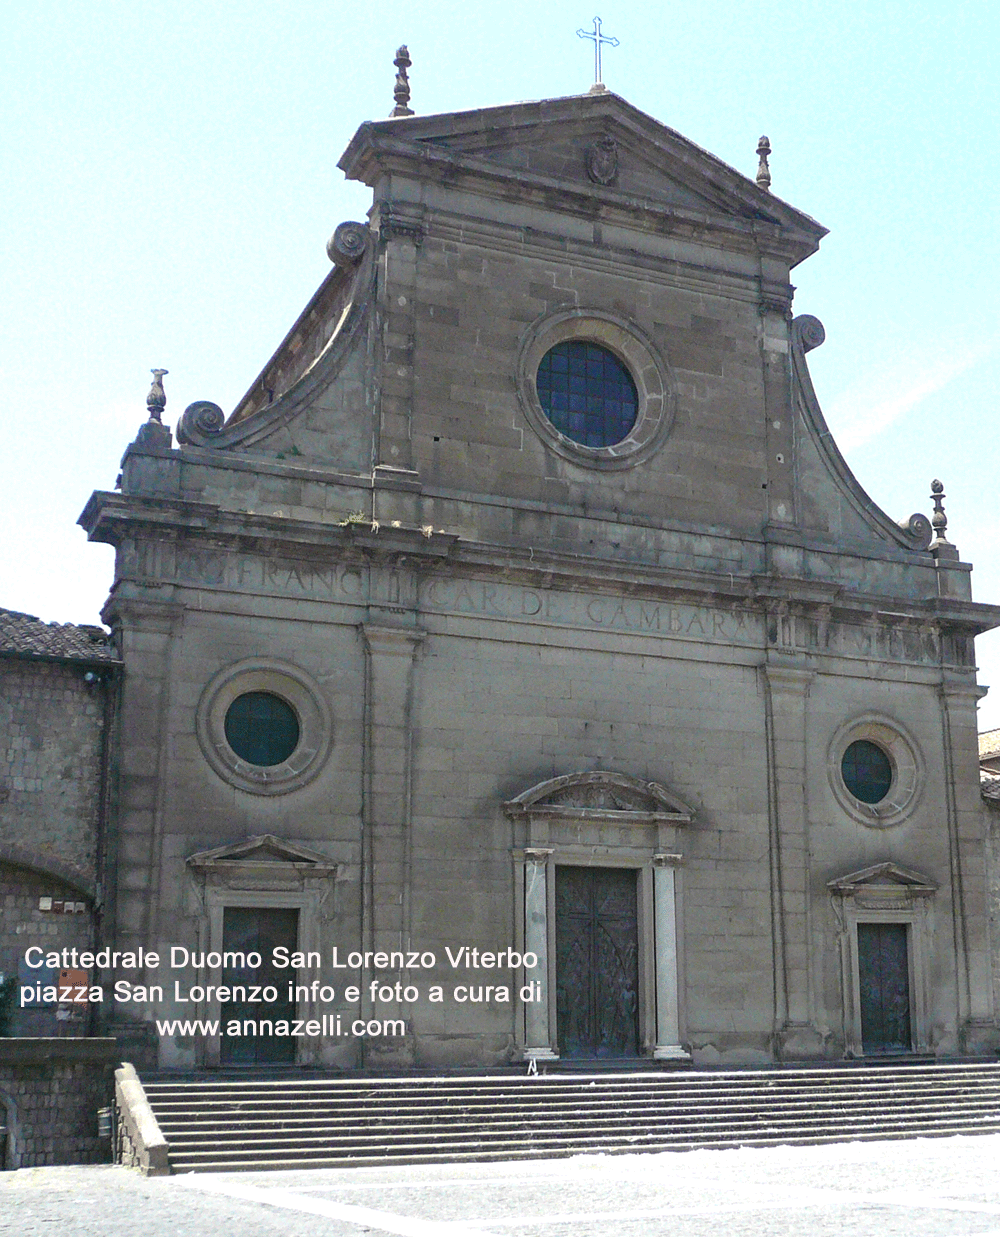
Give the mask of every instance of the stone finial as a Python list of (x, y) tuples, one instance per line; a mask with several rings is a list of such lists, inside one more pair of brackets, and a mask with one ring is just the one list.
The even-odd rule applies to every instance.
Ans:
[(401, 45), (397, 50), (395, 58), (393, 62), (397, 69), (394, 90), (395, 106), (390, 114), (390, 118), (414, 115), (414, 112), (408, 106), (410, 98), (410, 87), (407, 74), (407, 70), (412, 64), (406, 45)]
[(768, 161), (771, 150), (770, 142), (766, 135), (762, 135), (759, 140), (756, 152), (759, 158), (759, 163), (755, 181), (762, 190), (770, 192), (771, 176)]
[(166, 397), (162, 379), (169, 371), (165, 369), (153, 369), (150, 371), (154, 376), (146, 401), (149, 419), (158, 422), (162, 422), (162, 413), (166, 404)]
[(931, 518), (931, 524), (934, 530), (936, 541), (946, 542), (947, 519), (942, 502), (945, 497), (943, 483), (936, 479), (931, 482), (931, 498), (934, 505), (934, 511)]
[(931, 522), (935, 536), (929, 547), (938, 571), (938, 596), (971, 600), (971, 582), (968, 565), (961, 563), (958, 547), (947, 539), (947, 518), (943, 507), (944, 491), (943, 483), (936, 479), (931, 483), (931, 497), (934, 507)]
[(162, 414), (166, 404), (166, 397), (162, 380), (169, 371), (162, 368), (157, 368), (150, 371), (153, 375), (153, 381), (146, 400), (149, 420), (140, 425), (135, 441), (135, 445), (142, 448), (170, 448), (172, 439), (171, 432), (162, 422)]

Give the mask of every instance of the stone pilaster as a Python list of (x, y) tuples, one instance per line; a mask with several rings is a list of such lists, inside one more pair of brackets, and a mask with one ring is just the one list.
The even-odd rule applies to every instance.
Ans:
[[(366, 694), (364, 747), (363, 934), (366, 949), (391, 951), (408, 948), (410, 939), (412, 744), (412, 714), (415, 656), (424, 634), (421, 630), (365, 623), (362, 628), (366, 654)], [(365, 1043), (368, 1053), (399, 1060), (409, 1060), (411, 1045)], [(406, 1017), (406, 1011), (393, 1004), (380, 1004), (370, 1012), (381, 1018)], [(367, 1001), (367, 989), (363, 988), (363, 1001)]]
[(810, 943), (809, 850), (806, 781), (806, 707), (813, 673), (796, 666), (765, 665), (768, 718), (768, 751), (772, 828), (771, 838), (773, 891), (779, 923), (776, 944), (776, 1040), (779, 1054), (786, 1059), (822, 1056), (823, 1038), (813, 1025), (813, 1004)]
[(983, 691), (976, 684), (974, 671), (945, 671), (941, 688), (942, 732), (947, 804), (951, 894), (954, 911), (959, 1048), (963, 1053), (996, 1052), (1000, 1039), (992, 997), (992, 972), (984, 815), (979, 788), (978, 744), (976, 705)]
[(114, 627), (124, 663), (119, 718), (120, 733), (129, 738), (121, 747), (115, 779), (117, 791), (117, 838), (115, 865), (117, 878), (114, 939), (120, 949), (156, 949), (159, 943), (160, 884), (162, 863), (161, 848), (169, 752), (168, 731), (172, 652), (175, 647), (184, 610), (178, 604), (124, 600), (114, 601), (104, 616)]

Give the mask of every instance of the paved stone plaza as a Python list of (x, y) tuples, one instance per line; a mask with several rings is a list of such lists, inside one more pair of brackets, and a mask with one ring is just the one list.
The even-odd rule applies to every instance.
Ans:
[(1000, 1136), (989, 1136), (803, 1147), (483, 1164), (300, 1172), (191, 1175), (152, 1179), (112, 1166), (28, 1169), (0, 1176), (0, 1233), (17, 1237), (59, 1232), (60, 1237), (118, 1237), (141, 1230), (146, 1237), (198, 1237), (202, 1234), (239, 1233), (241, 1237), (346, 1237), (365, 1232), (415, 1237), (585, 1237), (600, 1234), (676, 1237), (826, 1237), (852, 1230), (880, 1237), (959, 1237), (1000, 1234)]

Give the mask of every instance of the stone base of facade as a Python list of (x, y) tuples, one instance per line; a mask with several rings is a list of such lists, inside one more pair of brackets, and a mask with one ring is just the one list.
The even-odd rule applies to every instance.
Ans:
[(960, 1039), (962, 1056), (995, 1055), (1000, 1052), (1000, 1029), (994, 1021), (969, 1019), (962, 1028)]
[(775, 1055), (779, 1061), (813, 1061), (826, 1059), (828, 1054), (827, 1037), (810, 1024), (789, 1024), (775, 1035)]

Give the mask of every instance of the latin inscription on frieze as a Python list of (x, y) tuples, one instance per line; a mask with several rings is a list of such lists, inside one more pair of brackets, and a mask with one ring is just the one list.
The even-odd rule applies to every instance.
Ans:
[(517, 621), (528, 621), (660, 636), (752, 644), (761, 643), (763, 634), (762, 624), (756, 616), (744, 610), (686, 605), (633, 598), (562, 592), (482, 582), (438, 579), (423, 582), (420, 592), (420, 607), (423, 612), (479, 615)]
[(888, 623), (876, 620), (853, 624), (784, 611), (767, 614), (733, 605), (697, 605), (640, 598), (564, 591), (440, 576), (418, 581), (416, 574), (391, 564), (326, 564), (255, 554), (230, 554), (207, 547), (175, 547), (149, 541), (120, 556), (119, 569), (123, 575), (141, 582), (172, 579), (178, 583), (235, 592), (339, 602), (345, 605), (399, 607), (425, 614), (466, 615), (517, 623), (551, 625), (699, 642), (710, 642), (912, 664), (936, 664), (940, 658), (939, 637), (932, 625), (914, 622)]

